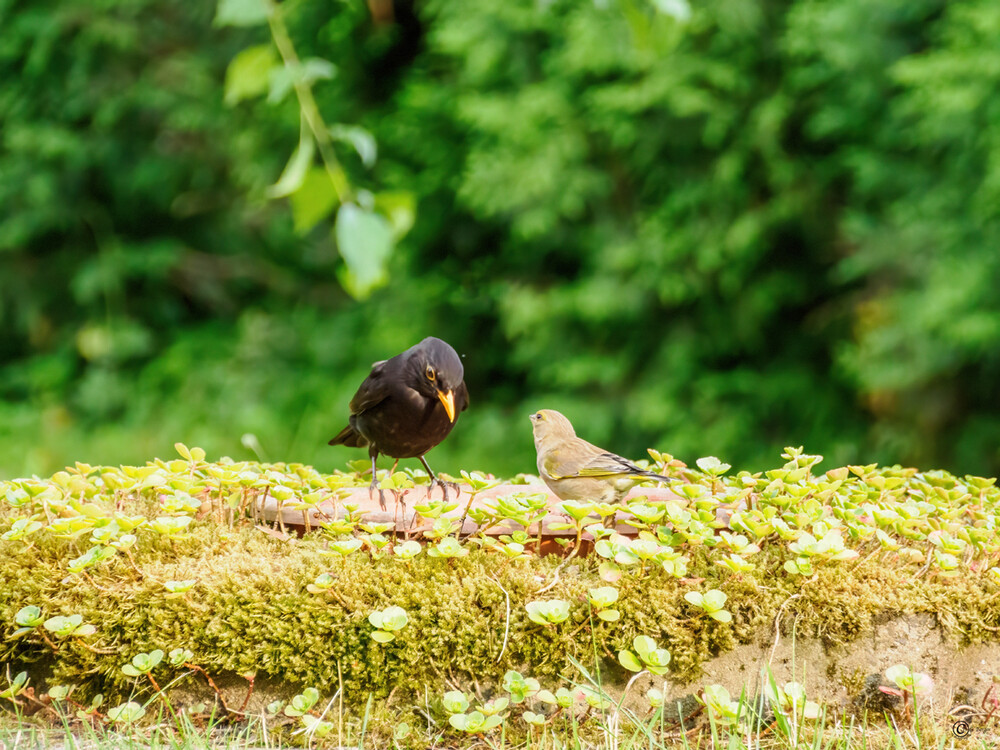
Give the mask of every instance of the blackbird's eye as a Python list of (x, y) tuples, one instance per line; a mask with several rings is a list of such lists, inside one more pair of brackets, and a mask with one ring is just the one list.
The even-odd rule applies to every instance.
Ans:
[(428, 365), (425, 371), (425, 376), (426, 374), (427, 379), (433, 382), (436, 378), (436, 374), (432, 366)]

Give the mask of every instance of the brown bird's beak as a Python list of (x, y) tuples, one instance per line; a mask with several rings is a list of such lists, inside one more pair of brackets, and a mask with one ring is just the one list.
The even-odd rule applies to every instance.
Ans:
[(438, 391), (437, 395), (445, 409), (450, 421), (455, 422), (455, 408), (453, 391), (449, 391), (446, 392)]

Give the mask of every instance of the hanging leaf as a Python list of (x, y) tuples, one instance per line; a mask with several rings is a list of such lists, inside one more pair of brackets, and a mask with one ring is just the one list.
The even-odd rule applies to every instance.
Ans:
[(374, 206), (376, 210), (387, 218), (392, 228), (394, 239), (398, 242), (413, 226), (416, 213), (416, 202), (413, 193), (402, 191), (391, 191), (376, 194), (374, 201)]
[(348, 143), (354, 147), (366, 167), (374, 166), (377, 156), (377, 145), (373, 136), (365, 129), (359, 126), (338, 124), (330, 127), (329, 132), (331, 137), (342, 142)]
[(300, 189), (304, 181), (308, 170), (312, 163), (315, 150), (315, 143), (306, 123), (303, 117), (300, 129), (300, 141), (277, 182), (267, 188), (266, 193), (268, 197), (274, 199), (288, 196)]
[(317, 80), (334, 78), (338, 68), (332, 63), (322, 58), (308, 58), (300, 64), (289, 63), (276, 67), (270, 72), (268, 102), (273, 104), (282, 101), (297, 83), (310, 84)]
[(342, 279), (348, 292), (357, 299), (364, 299), (376, 288), (386, 281), (386, 267), (393, 245), (392, 227), (386, 217), (352, 203), (345, 203), (339, 208), (335, 228), (335, 235), (339, 251), (346, 264), (347, 272)]
[(691, 15), (691, 9), (687, 0), (653, 0), (653, 4), (659, 12), (673, 17), (678, 21), (685, 22), (689, 20)]
[(277, 63), (277, 57), (273, 48), (269, 43), (244, 49), (232, 59), (226, 71), (224, 100), (227, 105), (233, 106), (243, 99), (252, 98), (263, 94), (268, 90), (270, 72)]
[(297, 190), (290, 195), (290, 200), (295, 232), (301, 235), (308, 232), (327, 216), (338, 201), (337, 193), (329, 176), (323, 167), (313, 166), (307, 171), (301, 184)]
[(271, 8), (269, 0), (220, 0), (218, 4), (214, 22), (216, 26), (251, 26), (267, 23)]

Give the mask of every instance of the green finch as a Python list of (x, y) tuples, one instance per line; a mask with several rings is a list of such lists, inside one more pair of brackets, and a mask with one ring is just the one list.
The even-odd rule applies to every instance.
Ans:
[(551, 490), (562, 500), (568, 500), (612, 503), (621, 501), (631, 488), (645, 479), (655, 479), (665, 482), (676, 481), (641, 468), (627, 459), (598, 447), (578, 437), (570, 421), (562, 414), (553, 410), (543, 409), (531, 415), (539, 474)]

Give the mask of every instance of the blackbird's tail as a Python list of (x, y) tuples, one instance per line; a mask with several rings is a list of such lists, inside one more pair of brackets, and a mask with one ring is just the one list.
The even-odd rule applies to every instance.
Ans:
[(335, 437), (329, 441), (328, 445), (344, 445), (350, 447), (364, 447), (368, 445), (368, 441), (355, 430), (352, 426), (348, 425)]

